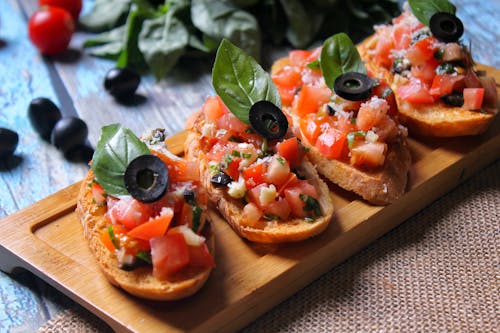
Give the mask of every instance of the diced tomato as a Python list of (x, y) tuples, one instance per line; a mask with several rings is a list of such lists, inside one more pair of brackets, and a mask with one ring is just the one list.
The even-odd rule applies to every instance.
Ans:
[(249, 126), (236, 117), (233, 113), (228, 113), (223, 115), (217, 120), (217, 127), (222, 129), (231, 130), (237, 133), (243, 132), (248, 129)]
[(385, 99), (389, 106), (389, 111), (388, 109), (387, 114), (392, 115), (396, 115), (398, 111), (395, 97), (394, 93), (388, 83), (384, 80), (380, 80), (376, 86), (373, 89), (372, 95), (375, 96)]
[(435, 75), (435, 71), (439, 63), (436, 59), (432, 58), (430, 58), (430, 59), (424, 62), (412, 65), (411, 70), (412, 75), (417, 78), (427, 83), (431, 83), (432, 82)]
[(134, 238), (148, 241), (155, 237), (161, 236), (165, 234), (173, 218), (174, 212), (172, 208), (165, 207), (160, 215), (144, 223), (139, 225), (128, 232), (127, 235)]
[(256, 186), (265, 182), (265, 177), (264, 177), (266, 170), (267, 169), (265, 164), (263, 163), (258, 163), (244, 169), (242, 172), (243, 177), (245, 181), (245, 185), (247, 189), (251, 189)]
[(356, 124), (359, 130), (366, 131), (370, 130), (372, 127), (377, 126), (380, 121), (386, 116), (389, 107), (385, 99), (381, 99), (377, 97), (373, 97), (371, 99), (361, 105), (356, 120)]
[(262, 190), (268, 186), (265, 182), (254, 187), (248, 191), (248, 198), (250, 199), (249, 201), (253, 202), (258, 208), (262, 210), (263, 208), (263, 206), (260, 200), (260, 195)]
[(210, 161), (215, 161), (220, 162), (225, 155), (229, 152), (233, 151), (234, 150), (238, 151), (238, 143), (230, 141), (231, 142), (220, 142), (216, 143), (206, 155), (207, 159)]
[(390, 68), (392, 65), (392, 59), (391, 52), (394, 46), (392, 39), (388, 37), (384, 36), (379, 36), (375, 50), (375, 57), (374, 59), (377, 64), (386, 68)]
[(295, 173), (291, 172), (290, 174), (289, 172), (288, 178), (283, 183), (278, 190), (278, 195), (281, 195), (285, 188), (292, 186), (299, 180), (297, 177), (297, 175)]
[(443, 75), (437, 75), (434, 77), (430, 91), (430, 93), (433, 97), (438, 98), (441, 96), (452, 93), (455, 90), (462, 90), (459, 88), (463, 88), (464, 80), (464, 75), (457, 75), (445, 74)]
[(153, 276), (160, 280), (165, 280), (171, 275), (181, 270), (189, 264), (190, 256), (189, 249), (184, 237), (181, 233), (175, 233), (153, 238), (150, 240), (151, 250), (151, 255), (153, 267)]
[(255, 203), (251, 202), (245, 205), (242, 212), (242, 218), (241, 220), (244, 225), (249, 226), (253, 226), (259, 221), (263, 214), (262, 210), (261, 210)]
[(357, 166), (365, 166), (371, 168), (377, 167), (383, 165), (385, 158), (385, 152), (388, 146), (384, 143), (378, 142), (373, 143), (371, 142), (365, 142), (351, 149), (351, 164)]
[(431, 59), (433, 59), (435, 51), (438, 49), (437, 44), (437, 40), (434, 36), (429, 36), (418, 41), (411, 46), (406, 53), (405, 57), (409, 60), (412, 65), (417, 64), (421, 64)]
[(203, 106), (202, 107), (202, 111), (205, 116), (206, 119), (214, 123), (225, 114), (225, 110), (223, 109), (218, 96), (211, 96), (206, 99), (206, 100)]
[(168, 155), (158, 151), (152, 150), (150, 152), (160, 158), (167, 166), (169, 173), (169, 177), (171, 181), (200, 181), (199, 166), (198, 161), (187, 161), (181, 158), (174, 155)]
[(104, 204), (106, 201), (106, 194), (102, 186), (98, 183), (94, 181), (92, 181), (91, 186), (91, 190), (95, 203), (100, 206)]
[(309, 55), (306, 60), (308, 64), (309, 63), (317, 60), (321, 54), (322, 48), (323, 47), (318, 47), (310, 51), (310, 55)]
[(141, 224), (147, 221), (151, 217), (152, 213), (152, 208), (150, 204), (143, 203), (131, 197), (126, 196), (116, 201), (111, 205), (108, 204), (108, 210), (106, 214), (113, 224), (119, 223), (123, 225), (128, 229), (132, 229)]
[(281, 70), (276, 73), (272, 74), (272, 79), (277, 86), (279, 87), (296, 89), (302, 85), (302, 76), (299, 71), (297, 71), (294, 67), (288, 66), (281, 69)]
[(291, 168), (294, 168), (300, 165), (305, 155), (305, 150), (298, 141), (297, 137), (293, 137), (280, 142), (277, 146), (277, 150), (279, 155), (285, 158), (289, 163)]
[(315, 146), (316, 146), (321, 154), (327, 158), (332, 159), (338, 159), (342, 157), (346, 143), (346, 134), (334, 128), (330, 128), (318, 136)]
[(398, 130), (396, 122), (391, 118), (387, 116), (384, 116), (380, 121), (374, 131), (379, 137), (377, 141), (383, 142), (387, 142), (393, 138), (398, 134)]
[(420, 104), (429, 104), (434, 102), (434, 99), (426, 85), (418, 79), (415, 79), (404, 85), (397, 87), (397, 93), (399, 97), (411, 103)]
[(233, 180), (237, 181), (239, 178), (239, 174), (240, 174), (239, 170), (239, 166), (241, 161), (241, 158), (233, 158), (226, 169), (224, 170), (226, 174), (230, 176)]
[(392, 32), (392, 36), (394, 43), (394, 48), (398, 50), (408, 49), (410, 45), (412, 38), (412, 29), (409, 25), (399, 24), (395, 26)]
[(292, 106), (292, 111), (296, 114), (301, 117), (305, 116), (306, 114), (316, 112), (318, 108), (328, 102), (330, 97), (332, 94), (331, 90), (325, 86), (316, 86), (304, 85), (300, 91)]
[(189, 261), (190, 259), (189, 265), (194, 267), (209, 268), (215, 268), (215, 262), (213, 258), (208, 249), (208, 247), (205, 242), (200, 246), (188, 246), (189, 252)]
[(282, 157), (278, 155), (274, 155), (271, 160), (267, 168), (265, 175), (265, 182), (269, 184), (273, 184), (277, 187), (280, 187), (287, 179), (290, 172), (290, 166), (289, 162)]
[(279, 198), (279, 199), (263, 207), (263, 213), (266, 214), (279, 217), (280, 219), (284, 221), (288, 220), (291, 210), (290, 206), (287, 200), (283, 198)]
[(465, 88), (463, 91), (464, 104), (463, 104), (462, 108), (468, 110), (480, 110), (483, 103), (484, 93), (484, 88)]
[(278, 91), (280, 95), (282, 102), (283, 106), (287, 107), (291, 106), (295, 97), (296, 93), (298, 90), (295, 88), (289, 88), (278, 86)]
[(297, 217), (305, 217), (311, 214), (311, 212), (305, 211), (304, 207), (306, 204), (300, 197), (301, 194), (317, 199), (317, 192), (315, 187), (306, 180), (300, 180), (284, 190), (285, 197), (290, 207), (292, 214)]
[(290, 65), (291, 64), (292, 66), (301, 67), (307, 65), (308, 61), (308, 59), (311, 55), (311, 51), (303, 50), (293, 50), (289, 52)]
[(311, 113), (300, 118), (300, 129), (302, 133), (310, 144), (314, 145), (318, 137), (321, 133), (321, 125), (329, 122), (330, 118), (328, 117), (319, 117), (315, 114)]

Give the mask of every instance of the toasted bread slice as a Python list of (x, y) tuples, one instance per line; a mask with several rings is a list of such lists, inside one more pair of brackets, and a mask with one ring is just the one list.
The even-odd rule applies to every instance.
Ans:
[[(316, 168), (319, 173), (330, 181), (346, 190), (354, 192), (372, 204), (381, 205), (387, 205), (394, 201), (403, 195), (406, 191), (409, 170), (411, 165), (411, 155), (406, 141), (406, 137), (401, 133), (393, 140), (388, 145), (388, 151), (383, 166), (372, 170), (358, 168), (345, 161), (333, 159), (329, 159), (322, 155), (317, 148), (312, 145), (300, 131), (300, 118), (285, 107), (285, 110), (291, 120), (297, 135), (305, 146), (309, 148), (307, 155)], [(289, 57), (279, 58), (272, 66), (271, 73), (276, 73), (284, 67), (289, 65)]]
[[(197, 159), (200, 163), (200, 167), (202, 182), (209, 196), (210, 201), (215, 204), (221, 214), (236, 232), (238, 235), (251, 241), (263, 243), (274, 243), (293, 242), (306, 239), (321, 233), (329, 225), (334, 210), (329, 191), (327, 186), (320, 178), (312, 164), (308, 161), (304, 160), (298, 169), (315, 187), (318, 191), (318, 201), (321, 209), (322, 215), (311, 222), (303, 219), (296, 219), (285, 221), (269, 221), (262, 219), (255, 225), (250, 226), (246, 224), (243, 214), (243, 205), (241, 200), (237, 200), (230, 197), (225, 189), (214, 187), (211, 182), (211, 176), (208, 161), (204, 152), (201, 147), (200, 140), (201, 136), (198, 132), (191, 130), (185, 142), (185, 155), (187, 159)], [(196, 114), (201, 117), (201, 113)]]
[[(94, 179), (93, 171), (89, 172), (82, 184), (77, 201), (76, 213), (83, 226), (84, 236), (88, 243), (90, 249), (107, 279), (114, 285), (133, 295), (150, 300), (174, 300), (184, 298), (193, 294), (202, 287), (209, 276), (211, 269), (190, 268), (183, 270), (163, 282), (152, 276), (152, 267), (140, 267), (130, 271), (121, 270), (116, 256), (108, 250), (100, 240), (101, 233), (107, 228), (109, 223), (105, 217), (106, 207), (96, 205), (89, 185)], [(213, 253), (214, 247), (214, 240), (209, 223), (206, 223), (204, 232), (210, 252)]]
[(411, 135), (438, 137), (450, 137), (474, 135), (484, 133), (498, 112), (498, 105), (473, 111), (458, 107), (450, 106), (439, 100), (432, 104), (420, 104), (410, 103), (398, 97), (397, 88), (408, 81), (398, 74), (394, 74), (386, 68), (377, 65), (374, 59), (378, 36), (372, 35), (360, 43), (357, 47), (361, 57), (365, 62), (367, 69), (372, 72), (374, 76), (385, 79), (391, 86), (395, 94), (399, 112), (398, 118), (402, 124), (407, 126)]

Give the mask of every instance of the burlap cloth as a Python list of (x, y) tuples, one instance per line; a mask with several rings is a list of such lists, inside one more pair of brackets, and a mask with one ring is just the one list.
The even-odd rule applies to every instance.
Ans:
[[(496, 162), (348, 260), (335, 268), (266, 314), (244, 329), (244, 333), (257, 332), (500, 332), (499, 294), (499, 257), (498, 244), (500, 228), (500, 159)], [(90, 313), (78, 306), (65, 311), (42, 327), (38, 332), (111, 332), (110, 328)]]

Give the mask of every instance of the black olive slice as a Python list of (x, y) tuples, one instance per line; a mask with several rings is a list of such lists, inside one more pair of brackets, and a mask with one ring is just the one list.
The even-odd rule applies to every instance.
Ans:
[(249, 111), (249, 120), (253, 129), (267, 139), (272, 140), (282, 138), (286, 133), (288, 129), (288, 120), (280, 108), (268, 101), (263, 100), (253, 104)]
[(462, 35), (464, 31), (464, 26), (460, 19), (456, 16), (452, 14), (444, 12), (439, 12), (431, 16), (429, 23), (430, 29), (434, 36), (440, 40), (444, 42), (454, 42), (458, 40)]
[(141, 155), (130, 162), (125, 172), (124, 179), (126, 188), (132, 197), (142, 202), (154, 202), (161, 198), (165, 193), (167, 191), (169, 179), (168, 169), (164, 162), (159, 157), (152, 155)]
[(347, 72), (337, 77), (334, 83), (334, 90), (337, 95), (347, 100), (354, 101), (358, 101), (366, 99), (371, 95), (373, 85), (373, 81), (366, 75), (361, 73), (355, 72)]
[(447, 94), (440, 97), (441, 100), (445, 103), (449, 105), (457, 107), (461, 107), (464, 103), (464, 99), (462, 94), (460, 93), (450, 93), (452, 94)]
[(221, 171), (219, 173), (211, 178), (211, 183), (215, 186), (217, 187), (226, 186), (232, 182), (233, 181), (231, 177), (225, 173)]

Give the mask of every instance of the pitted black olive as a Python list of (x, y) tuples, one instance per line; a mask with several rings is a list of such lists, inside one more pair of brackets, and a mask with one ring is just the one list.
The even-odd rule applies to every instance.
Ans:
[(141, 155), (130, 162), (126, 169), (124, 176), (125, 187), (132, 197), (142, 202), (154, 202), (161, 198), (167, 190), (169, 181), (168, 169), (164, 162), (158, 157), (154, 155)]
[(58, 107), (49, 99), (44, 97), (39, 97), (41, 98), (36, 98), (31, 101), (28, 108), (28, 117), (30, 122), (32, 126), (35, 130), (42, 138), (46, 140), (50, 140), (51, 133), (56, 123), (62, 118), (61, 113)]
[(460, 93), (450, 93), (452, 94), (447, 94), (440, 97), (441, 100), (445, 103), (452, 106), (461, 107), (464, 103), (464, 99), (462, 94)]
[(337, 77), (334, 83), (334, 90), (337, 95), (344, 99), (354, 101), (358, 101), (366, 99), (371, 95), (373, 85), (373, 81), (366, 75), (361, 73), (355, 72), (347, 72)]
[(456, 16), (452, 14), (444, 12), (439, 12), (431, 16), (429, 23), (429, 26), (434, 36), (440, 40), (448, 43), (457, 41), (462, 35), (464, 31), (464, 26), (460, 19)]
[(282, 111), (274, 104), (268, 101), (259, 101), (252, 105), (249, 111), (249, 120), (253, 129), (267, 139), (272, 140), (282, 138), (286, 133), (288, 129), (288, 120)]
[(215, 187), (226, 186), (232, 182), (233, 181), (231, 177), (225, 173), (221, 171), (219, 173), (211, 178), (211, 182)]
[(64, 153), (68, 152), (68, 151), (77, 146), (84, 145), (87, 138), (88, 132), (88, 128), (86, 124), (82, 119), (75, 117), (66, 117), (59, 120), (55, 125), (52, 131), (51, 136), (51, 142), (53, 145)]
[(104, 82), (104, 86), (106, 90), (113, 96), (118, 99), (124, 99), (131, 98), (135, 93), (140, 83), (141, 79), (140, 75), (131, 69), (126, 67), (124, 68), (113, 68), (107, 72)]
[(5, 128), (0, 128), (0, 159), (3, 159), (8, 157), (12, 155), (17, 147), (19, 141), (19, 137), (17, 133), (9, 129)]

